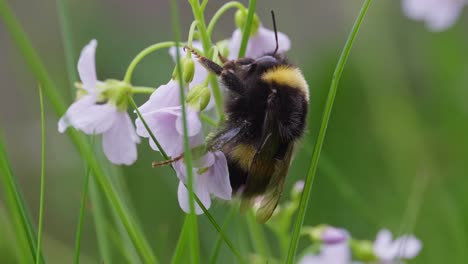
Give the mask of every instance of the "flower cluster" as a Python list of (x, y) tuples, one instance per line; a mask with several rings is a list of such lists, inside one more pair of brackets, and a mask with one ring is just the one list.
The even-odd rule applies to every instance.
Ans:
[[(102, 134), (102, 144), (105, 155), (114, 164), (132, 165), (137, 159), (137, 145), (140, 141), (140, 137), (147, 138), (152, 149), (164, 153), (178, 160), (172, 164), (180, 181), (178, 191), (179, 204), (184, 211), (189, 212), (189, 196), (186, 187), (188, 180), (184, 157), (184, 129), (183, 108), (185, 111), (188, 139), (193, 158), (193, 191), (206, 208), (210, 207), (212, 195), (224, 200), (230, 200), (232, 195), (226, 158), (221, 151), (207, 151), (205, 131), (209, 132), (203, 125), (200, 116), (202, 111), (213, 115), (211, 108), (221, 102), (215, 102), (208, 71), (192, 57), (191, 53), (179, 47), (180, 61), (176, 57), (176, 47), (172, 46), (168, 51), (175, 63), (183, 68), (182, 84), (176, 70), (169, 81), (155, 89), (151, 89), (152, 93), (147, 101), (137, 109), (142, 116), (135, 119), (135, 128), (128, 112), (128, 108), (130, 97), (140, 89), (131, 85), (126, 77), (124, 81), (113, 80), (99, 81), (96, 76), (95, 57), (97, 41), (93, 39), (83, 50), (79, 59), (78, 69), (82, 83), (77, 84), (78, 92), (77, 100), (71, 105), (59, 122), (58, 129), (63, 133), (69, 126), (90, 135)], [(274, 31), (262, 27), (256, 15), (256, 23), (252, 29), (245, 56), (255, 58), (274, 50), (275, 40)], [(224, 44), (223, 55), (231, 60), (237, 58), (242, 38), (242, 31), (236, 28), (231, 38), (220, 42)], [(285, 34), (279, 32), (279, 41), (280, 53), (290, 49), (290, 41)], [(236, 22), (240, 28), (244, 28), (240, 20), (244, 21), (247, 14), (244, 10), (236, 13)], [(201, 42), (189, 40), (189, 45), (198, 50), (202, 50)], [(197, 214), (204, 213), (197, 204), (195, 210)], [(187, 100), (182, 102), (181, 85)], [(217, 60), (218, 54), (213, 54), (213, 60)], [(147, 94), (149, 88), (145, 88)]]
[(412, 19), (417, 20), (424, 21), (427, 26), (430, 30), (437, 31), (441, 31), (446, 29), (453, 25), (456, 21), (460, 15), (464, 7), (468, 2), (467, 0), (402, 0), (402, 7), (405, 15)]
[[(347, 231), (343, 229), (327, 226), (319, 226), (321, 227), (311, 229), (311, 234), (312, 240), (321, 244), (319, 251), (314, 253), (306, 253), (301, 259), (299, 264), (345, 264), (376, 263), (385, 264), (400, 263), (404, 260), (412, 259), (418, 255), (422, 247), (421, 243), (418, 239), (411, 235), (405, 235), (393, 240), (391, 232), (385, 229), (379, 232), (374, 242), (368, 241), (359, 241), (353, 240)], [(356, 258), (353, 260), (352, 256)]]

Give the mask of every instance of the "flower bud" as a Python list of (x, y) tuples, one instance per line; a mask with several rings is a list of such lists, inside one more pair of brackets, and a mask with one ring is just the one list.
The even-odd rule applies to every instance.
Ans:
[[(235, 21), (237, 28), (238, 28), (242, 31), (247, 21), (248, 11), (247, 9), (238, 9), (235, 14)], [(250, 35), (255, 35), (257, 32), (260, 25), (260, 22), (258, 17), (255, 13), (254, 15), (251, 27)]]
[(187, 96), (186, 101), (188, 104), (193, 109), (197, 111), (201, 111), (205, 109), (209, 102), (210, 98), (210, 91), (209, 89), (206, 85), (200, 84), (191, 88)]
[[(180, 61), (182, 68), (183, 79), (184, 83), (190, 83), (193, 79), (195, 71), (195, 66), (194, 61), (190, 58), (184, 58), (186, 57), (180, 59)], [(177, 64), (173, 72), (173, 79), (178, 80), (178, 69)]]
[(218, 51), (221, 56), (225, 58), (228, 58), (229, 56), (229, 40), (223, 40), (216, 43), (216, 47), (218, 48)]
[(375, 255), (373, 249), (373, 245), (371, 241), (361, 240), (363, 241), (353, 240), (352, 240), (350, 244), (353, 255), (357, 258), (355, 259), (366, 262), (372, 262), (377, 260), (378, 259)]

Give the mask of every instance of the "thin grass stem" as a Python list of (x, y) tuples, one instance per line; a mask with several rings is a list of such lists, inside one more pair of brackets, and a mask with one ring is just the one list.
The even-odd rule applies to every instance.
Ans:
[[(83, 184), (82, 192), (82, 196), (80, 208), (79, 218), (76, 232), (75, 247), (75, 264), (79, 263), (81, 245), (82, 231), (83, 223), (86, 210), (87, 196), (88, 191), (89, 187), (89, 181), (91, 173), (90, 168), (88, 165), (86, 168), (85, 176)], [(94, 145), (94, 138), (93, 136), (93, 142), (90, 144)]]
[[(187, 117), (185, 99), (185, 86), (182, 66), (180, 62), (180, 53), (179, 49), (176, 49), (176, 67), (180, 91), (180, 99), (182, 115), (183, 133), (184, 155), (184, 160), (187, 177), (187, 182), (189, 193), (189, 212), (188, 218), (190, 229), (189, 237), (190, 243), (191, 263), (197, 264), (200, 260), (199, 252), (198, 229), (197, 217), (195, 213), (194, 186), (194, 179), (190, 144), (188, 136), (188, 132)], [(177, 0), (171, 0), (171, 9), (174, 34), (177, 46), (178, 46), (180, 38), (179, 10)]]
[[(41, 169), (40, 192), (39, 215), (38, 228), (37, 243), (36, 256), (39, 256), (41, 253), (42, 240), (43, 226), (43, 219), (45, 188), (45, 130), (45, 118), (43, 97), (42, 90), (41, 86), (39, 84), (39, 93), (40, 109), (41, 131)], [(40, 264), (40, 258), (36, 258), (36, 264)]]

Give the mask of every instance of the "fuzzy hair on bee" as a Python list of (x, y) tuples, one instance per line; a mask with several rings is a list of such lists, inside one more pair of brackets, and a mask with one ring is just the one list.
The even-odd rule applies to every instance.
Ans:
[[(308, 110), (309, 92), (308, 85), (299, 68), (294, 65), (282, 54), (277, 54), (278, 46), (278, 40), (276, 50), (257, 58), (242, 58), (228, 61), (221, 57), (222, 66), (200, 55), (193, 49), (187, 47), (198, 59), (201, 64), (208, 70), (219, 76), (220, 80), (226, 91), (225, 107), (226, 119), (224, 123), (211, 140), (208, 145), (211, 150), (220, 150), (225, 154), (228, 164), (230, 181), (233, 191), (242, 198), (241, 209), (252, 204), (257, 197), (261, 197), (261, 203), (257, 213), (257, 222), (264, 223), (270, 218), (279, 202), (296, 143), (304, 133)], [(272, 15), (276, 34), (276, 24)]]

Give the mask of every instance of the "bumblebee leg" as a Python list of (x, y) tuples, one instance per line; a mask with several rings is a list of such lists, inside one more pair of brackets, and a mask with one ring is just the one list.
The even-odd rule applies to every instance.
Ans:
[(231, 71), (226, 69), (222, 70), (222, 71), (220, 76), (222, 81), (226, 87), (226, 88), (239, 94), (243, 94), (245, 89), (243, 84), (241, 80)]
[(229, 60), (225, 57), (218, 51), (218, 57), (223, 64), (224, 64)]
[(199, 54), (197, 51), (190, 47), (186, 46), (184, 46), (184, 50), (186, 50), (190, 51), (206, 69), (216, 74), (216, 75), (220, 75), (223, 69), (221, 66), (207, 58)]

